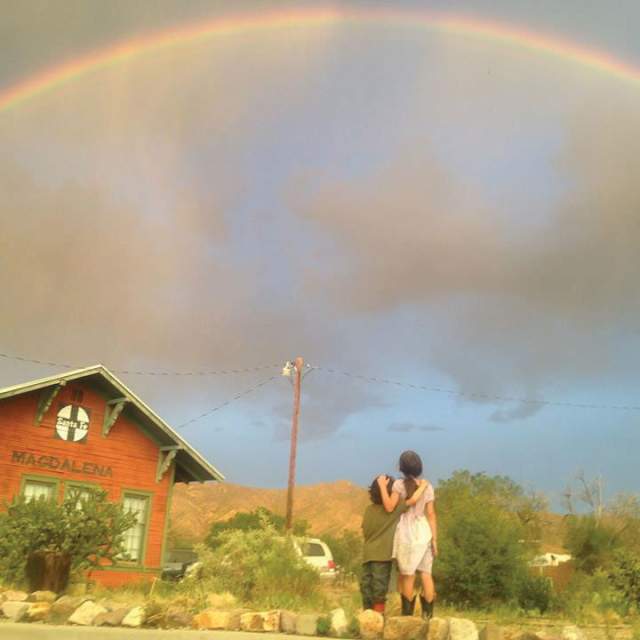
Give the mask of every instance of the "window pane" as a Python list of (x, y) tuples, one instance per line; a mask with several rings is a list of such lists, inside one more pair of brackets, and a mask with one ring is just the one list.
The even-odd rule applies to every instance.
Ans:
[(144, 536), (146, 525), (148, 498), (140, 496), (125, 495), (123, 502), (123, 507), (126, 512), (135, 513), (137, 521), (125, 534), (124, 539), (124, 555), (126, 559), (136, 561), (140, 560), (144, 541)]
[(24, 497), (28, 500), (38, 499), (42, 497), (46, 499), (54, 499), (55, 484), (31, 480), (26, 480), (24, 487)]
[(310, 557), (321, 557), (325, 555), (323, 547), (317, 543), (306, 543), (303, 549), (303, 555)]

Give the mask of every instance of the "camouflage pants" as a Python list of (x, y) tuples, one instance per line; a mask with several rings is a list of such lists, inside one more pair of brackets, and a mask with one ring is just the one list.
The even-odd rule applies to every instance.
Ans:
[(362, 574), (360, 582), (360, 587), (363, 603), (363, 608), (368, 609), (372, 608), (374, 604), (383, 603), (385, 602), (388, 589), (392, 565), (392, 561), (369, 561), (362, 564)]

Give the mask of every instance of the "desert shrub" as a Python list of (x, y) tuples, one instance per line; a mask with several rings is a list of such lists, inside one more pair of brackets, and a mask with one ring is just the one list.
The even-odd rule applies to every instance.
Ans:
[(295, 550), (290, 538), (283, 535), (265, 518), (260, 529), (222, 531), (214, 550), (203, 544), (199, 549), (200, 558), (203, 563), (203, 579), (208, 588), (217, 591), (227, 591), (244, 601), (273, 607), (290, 606), (294, 602), (303, 602), (319, 598), (320, 575), (302, 560)]
[(317, 636), (328, 636), (331, 631), (331, 620), (329, 616), (320, 616), (317, 621)]
[(608, 574), (611, 585), (625, 598), (629, 605), (637, 610), (640, 609), (640, 554), (626, 549), (618, 549), (613, 555), (611, 564)]
[(435, 568), (439, 594), (447, 601), (458, 606), (471, 607), (485, 607), (495, 603), (517, 601), (522, 581), (528, 570), (527, 561), (534, 549), (533, 544), (523, 544), (529, 530), (534, 528), (537, 502), (529, 501), (520, 488), (507, 478), (457, 472), (448, 480), (439, 484), (438, 499), (440, 554)]
[[(280, 533), (284, 533), (285, 529), (285, 518), (261, 506), (252, 512), (239, 512), (227, 521), (213, 522), (205, 539), (205, 544), (212, 549), (216, 548), (222, 541), (221, 535), (227, 531), (236, 530), (246, 531), (262, 529), (265, 522), (269, 524)], [(309, 526), (306, 521), (302, 520), (293, 522), (293, 535), (302, 536), (307, 533)]]
[(325, 535), (322, 538), (329, 547), (332, 553), (335, 563), (342, 571), (344, 576), (348, 578), (353, 578), (359, 576), (362, 568), (362, 560), (363, 540), (361, 535), (352, 531), (343, 531), (339, 536)]
[(526, 611), (536, 610), (542, 614), (548, 611), (553, 604), (554, 596), (554, 591), (552, 583), (550, 579), (546, 577), (527, 574), (522, 577), (518, 590), (518, 603), (520, 607)]
[(568, 517), (565, 541), (565, 546), (573, 558), (577, 569), (588, 574), (593, 574), (599, 570), (606, 569), (610, 564), (619, 544), (619, 537), (614, 527), (591, 514), (587, 515), (572, 515)]
[(71, 572), (97, 566), (106, 561), (111, 561), (123, 551), (124, 534), (135, 522), (135, 516), (124, 512), (121, 505), (108, 501), (106, 492), (101, 490), (88, 490), (88, 495), (73, 491), (60, 503), (42, 498), (35, 500), (28, 500), (21, 496), (16, 497), (12, 503), (6, 506), (6, 511), (0, 514), (0, 570), (5, 581), (12, 582), (22, 582), (27, 562), (34, 554), (58, 554), (69, 558)]
[(603, 571), (597, 571), (591, 575), (581, 572), (576, 573), (565, 590), (558, 597), (559, 605), (562, 611), (571, 618), (578, 621), (593, 622), (603, 622), (611, 612), (619, 616), (626, 616), (630, 609), (628, 600), (612, 583), (607, 573)]

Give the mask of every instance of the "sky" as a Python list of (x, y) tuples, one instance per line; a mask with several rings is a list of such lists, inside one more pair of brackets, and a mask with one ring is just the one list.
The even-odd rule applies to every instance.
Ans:
[[(286, 486), (292, 388), (279, 371), (286, 361), (302, 355), (310, 366), (303, 387), (297, 479), (305, 484), (346, 479), (364, 485), (380, 472), (396, 473), (397, 457), (409, 447), (423, 456), (426, 476), (436, 483), (458, 469), (508, 475), (527, 489), (544, 492), (554, 505), (577, 473), (603, 477), (607, 494), (640, 491), (636, 465), (640, 441), (639, 360), (640, 190), (636, 174), (640, 148), (640, 85), (572, 60), (498, 40), (421, 27), (417, 16), (453, 16), (510, 26), (609, 55), (640, 71), (640, 6), (633, 0), (603, 1), (394, 2), (395, 11), (415, 20), (350, 20), (221, 34), (143, 53), (70, 79), (0, 112), (0, 385), (10, 385), (65, 369), (4, 357), (13, 356), (81, 367), (100, 362), (117, 371), (190, 372), (260, 369), (240, 373), (196, 376), (117, 374), (174, 427), (198, 449), (234, 483), (268, 487)], [(386, 3), (244, 2), (157, 0), (69, 0), (63, 3), (0, 0), (0, 94), (44, 71), (141, 36), (237, 16), (320, 9), (374, 11)]]

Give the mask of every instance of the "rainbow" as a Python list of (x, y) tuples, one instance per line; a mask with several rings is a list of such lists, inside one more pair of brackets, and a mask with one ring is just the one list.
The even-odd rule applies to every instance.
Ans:
[(140, 55), (176, 46), (182, 46), (213, 38), (250, 32), (322, 27), (350, 22), (394, 25), (425, 29), (459, 36), (476, 38), (500, 44), (522, 48), (537, 53), (556, 57), (614, 77), (620, 80), (640, 85), (640, 69), (602, 51), (535, 33), (519, 27), (446, 14), (428, 14), (411, 10), (387, 9), (359, 9), (308, 8), (220, 17), (197, 25), (183, 26), (131, 39), (47, 69), (0, 91), (0, 113), (13, 109), (38, 96), (61, 87), (87, 74), (116, 65)]

